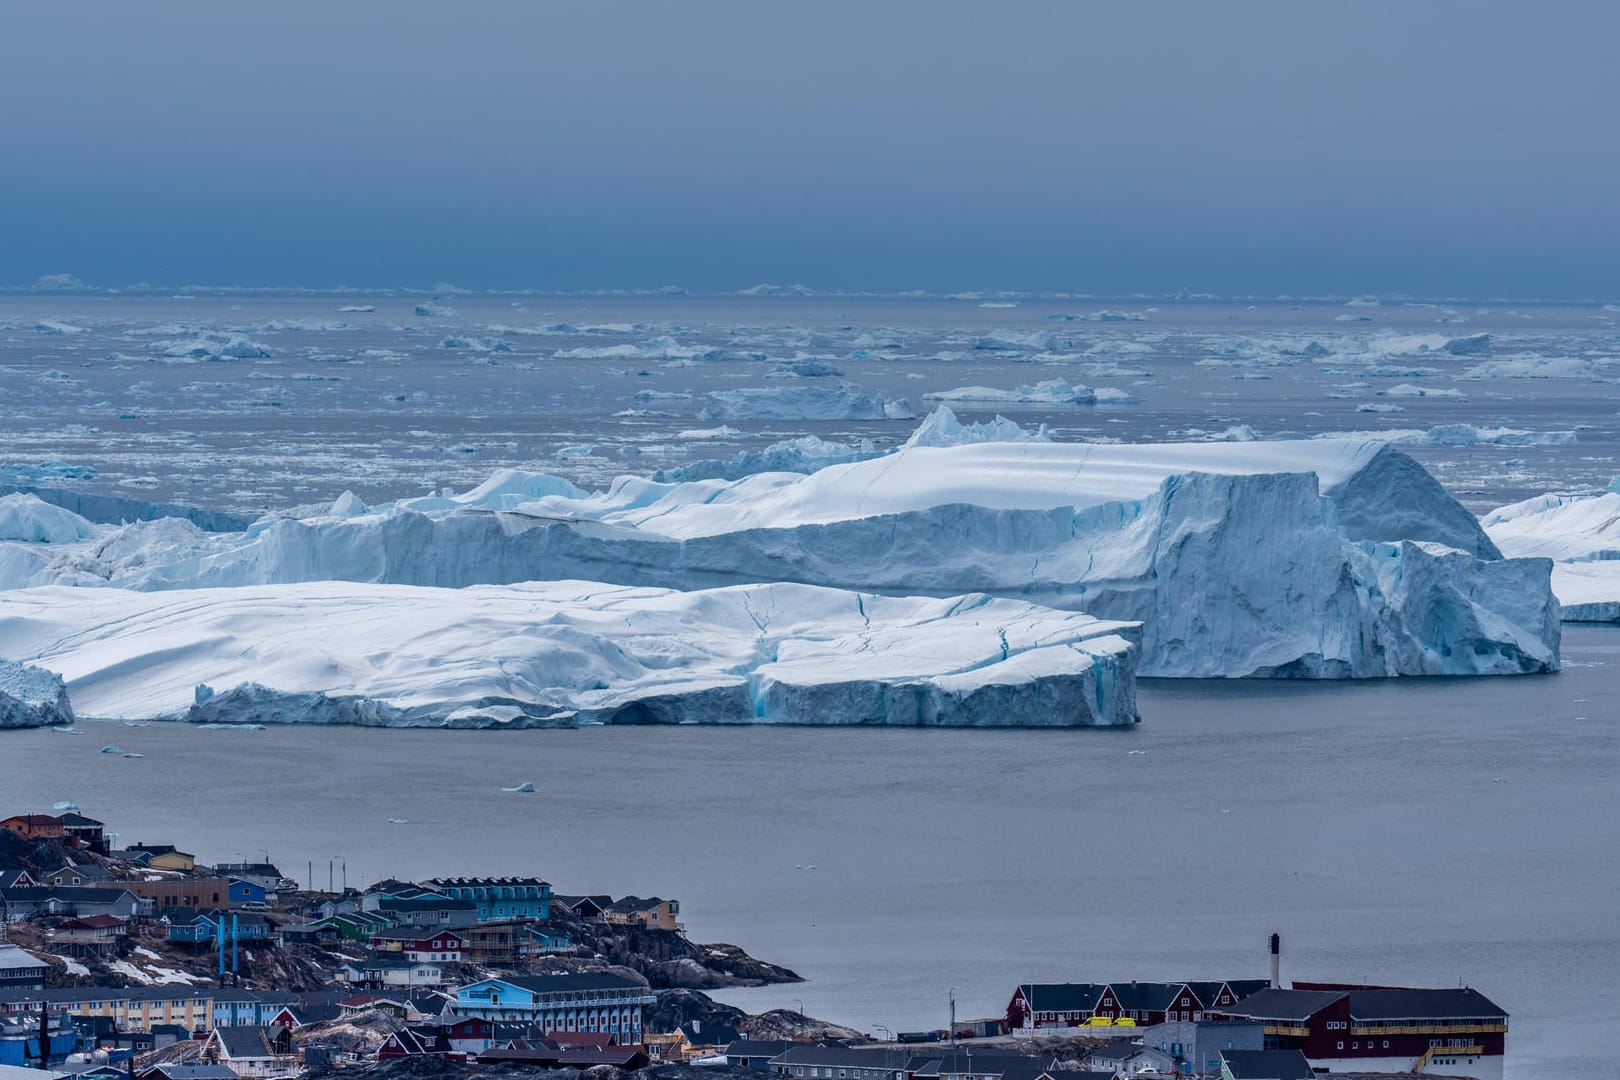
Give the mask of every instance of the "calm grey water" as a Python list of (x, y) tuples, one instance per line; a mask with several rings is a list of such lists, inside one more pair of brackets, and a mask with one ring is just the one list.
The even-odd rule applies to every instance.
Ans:
[[(1159, 683), (1142, 688), (1143, 724), (1135, 732), (657, 728), (508, 733), (316, 729), (241, 731), (84, 723), (85, 735), (13, 731), (0, 736), (3, 805), (26, 810), (69, 798), (119, 831), (123, 841), (174, 842), (208, 860), (265, 854), (302, 878), (311, 860), (323, 885), (331, 857), (345, 858), (351, 885), (394, 874), (541, 873), (560, 890), (674, 895), (695, 938), (732, 941), (808, 976), (807, 984), (723, 994), (750, 1009), (788, 1005), (870, 1029), (941, 1025), (953, 987), (963, 1016), (999, 1013), (1019, 980), (1263, 976), (1265, 934), (1284, 934), (1285, 977), (1478, 985), (1513, 1013), (1508, 1076), (1614, 1075), (1608, 1037), (1620, 1008), (1620, 831), (1619, 630), (1577, 627), (1566, 635), (1566, 671), (1556, 677), (1382, 682), (1346, 685)], [(109, 742), (146, 755), (139, 760), (98, 753)], [(500, 791), (527, 779), (539, 788), (532, 796)]]

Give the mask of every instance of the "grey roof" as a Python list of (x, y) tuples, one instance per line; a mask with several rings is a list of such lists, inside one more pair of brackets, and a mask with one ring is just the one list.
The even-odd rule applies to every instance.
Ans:
[(233, 1059), (275, 1057), (269, 1041), (270, 1036), (283, 1030), (279, 1027), (249, 1026), (223, 1026), (214, 1029), (214, 1034), (218, 1036), (228, 1055)]
[(608, 910), (617, 913), (633, 913), (651, 910), (669, 901), (656, 897), (643, 898), (631, 895), (622, 898), (609, 905)]
[(406, 899), (394, 898), (383, 898), (377, 907), (382, 911), (412, 912), (419, 911), (477, 911), (477, 905), (474, 901), (454, 898), (423, 897)]
[(40, 888), (5, 889), (1, 895), (8, 902), (39, 903), (55, 898), (71, 903), (116, 903), (126, 896), (135, 898), (126, 888), (107, 887), (61, 887), (52, 889)]
[(1350, 1014), (1357, 1020), (1466, 1017), (1471, 1018), (1506, 1018), (1506, 1012), (1480, 992), (1471, 988), (1449, 989), (1410, 989), (1350, 990)]
[(236, 1072), (223, 1065), (201, 1065), (165, 1063), (153, 1066), (154, 1071), (160, 1072), (171, 1080), (237, 1080)]
[(372, 932), (372, 937), (385, 940), (417, 941), (429, 939), (441, 935), (451, 935), (460, 936), (456, 928), (437, 928), (416, 926), (384, 927)]
[(734, 1026), (700, 1021), (688, 1021), (680, 1026), (679, 1030), (693, 1045), (711, 1046), (731, 1043), (740, 1039), (740, 1033)]
[(177, 984), (161, 984), (152, 986), (118, 987), (99, 986), (47, 989), (43, 991), (0, 991), (0, 998), (7, 1004), (34, 1004), (42, 1002), (51, 1005), (64, 1005), (84, 1002), (129, 1000), (134, 1001), (171, 999), (216, 1000), (221, 992), (213, 989), (190, 987)]
[[(773, 1064), (829, 1066), (895, 1070), (903, 1068), (909, 1063), (909, 1051), (897, 1052), (893, 1050), (858, 1048), (813, 1044), (796, 1044), (773, 1059)], [(932, 1057), (921, 1059), (927, 1061)]]
[(537, 887), (550, 888), (549, 883), (537, 878), (530, 877), (445, 877), (428, 879), (426, 883), (439, 888), (456, 887)]
[(39, 876), (49, 878), (65, 873), (78, 876), (83, 880), (109, 881), (116, 880), (115, 875), (103, 866), (93, 863), (65, 865)]
[(1142, 982), (1109, 983), (1122, 1011), (1166, 1011), (1171, 1007), (1184, 984), (1180, 983)]
[(1313, 1073), (1309, 1062), (1301, 1050), (1222, 1050), (1221, 1056), (1228, 1069), (1236, 1080), (1311, 1080)]
[(357, 967), (363, 970), (394, 970), (422, 966), (432, 963), (409, 959), (402, 953), (385, 953), (374, 953), (358, 964), (351, 962), (344, 966)]
[(46, 962), (17, 946), (8, 944), (0, 944), (0, 970), (31, 969), (43, 969), (50, 965)]
[(583, 973), (503, 978), (499, 981), (539, 994), (588, 990), (615, 989), (646, 989), (645, 985), (620, 976), (606, 973)]
[(1252, 995), (1231, 1006), (1224, 1007), (1220, 1011), (1231, 1015), (1280, 1020), (1304, 1020), (1345, 997), (1347, 991), (1330, 991), (1279, 989), (1268, 988)]
[(733, 1041), (726, 1049), (727, 1057), (774, 1057), (784, 1052), (794, 1044), (786, 1040), (756, 1040), (743, 1038)]
[(1064, 984), (1024, 984), (1020, 988), (1031, 1010), (1037, 1012), (1087, 1012), (1093, 1009), (1104, 988), (1103, 984), (1085, 983), (1068, 983)]
[(1123, 1058), (1143, 1048), (1135, 1037), (1116, 1037), (1092, 1050), (1091, 1057), (1108, 1059)]
[(917, 1056), (928, 1060), (926, 1064), (916, 1065), (916, 1057), (908, 1070), (913, 1076), (935, 1076), (966, 1073), (1021, 1078), (1035, 1078), (1056, 1063), (1050, 1055), (1037, 1057), (1005, 1052), (974, 1052), (963, 1050), (935, 1052), (919, 1051)]

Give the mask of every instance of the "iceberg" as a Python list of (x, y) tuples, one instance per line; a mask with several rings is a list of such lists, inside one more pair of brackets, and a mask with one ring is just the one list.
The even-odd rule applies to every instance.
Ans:
[(1424, 387), (1408, 383), (1401, 383), (1378, 392), (1380, 396), (1396, 397), (1443, 398), (1458, 400), (1466, 400), (1466, 395), (1460, 390), (1453, 388)]
[(75, 719), (64, 682), (58, 675), (42, 668), (6, 659), (0, 659), (0, 729), (11, 728), (71, 726)]
[(11, 668), (68, 691), (82, 715), (139, 720), (168, 719), (205, 723), (343, 723), (375, 726), (524, 727), (663, 723), (960, 726), (1122, 726), (1136, 722), (1134, 627), (1019, 601), (980, 596), (897, 598), (793, 584), (751, 585), (693, 592), (562, 581), (454, 589), (330, 582), (150, 593), (56, 587), (12, 592), (0, 613), (0, 650), (37, 666), (0, 668), (0, 691)]
[(962, 424), (948, 406), (942, 405), (929, 414), (903, 445), (910, 447), (921, 446), (939, 447), (998, 442), (1051, 442), (1051, 436), (1044, 423), (1035, 432), (1027, 431), (1015, 422), (997, 414), (991, 421)]
[(881, 393), (865, 396), (857, 385), (846, 383), (834, 388), (814, 386), (785, 386), (712, 391), (707, 394), (698, 418), (708, 421), (754, 420), (906, 420), (916, 417), (905, 398), (890, 399)]
[(1326, 432), (1311, 437), (1319, 440), (1370, 439), (1392, 444), (1449, 447), (1484, 445), (1503, 446), (1573, 445), (1578, 441), (1574, 431), (1537, 432), (1503, 427), (1486, 428), (1464, 423), (1436, 425), (1427, 429), (1387, 429), (1379, 431)]
[[(804, 474), (782, 472), (675, 483), (623, 476), (605, 491), (586, 493), (553, 476), (508, 473), (463, 496), (434, 496), (378, 507), (365, 517), (267, 518), (230, 543), (130, 565), (106, 556), (63, 561), (65, 581), (149, 590), (325, 581), (351, 581), (449, 587), (569, 578), (702, 589), (762, 582), (789, 582), (910, 596), (996, 595), (1143, 626), (1141, 673), (1175, 677), (1353, 677), (1540, 672), (1558, 669), (1559, 616), (1545, 559), (1505, 559), (1474, 517), (1413, 459), (1372, 439), (1123, 445), (999, 442), (939, 447), (917, 446)], [(47, 568), (28, 580), (47, 585), (55, 571)]]
[(1022, 332), (998, 330), (972, 340), (971, 349), (982, 351), (1020, 351), (1053, 352), (1061, 349), (1065, 340), (1053, 332), (1040, 330)]
[(90, 538), (95, 534), (95, 526), (85, 518), (69, 510), (47, 503), (32, 493), (12, 493), (0, 497), (0, 541), (18, 541), (30, 543), (59, 544), (72, 543)]
[(1553, 559), (1552, 588), (1562, 607), (1562, 618), (1568, 622), (1620, 622), (1620, 478), (1616, 478), (1604, 492), (1592, 494), (1546, 494), (1496, 509), (1482, 517), (1482, 526), (1504, 552), (1517, 557), (1541, 557)]
[(1084, 386), (1074, 386), (1061, 379), (1042, 381), (1032, 386), (1021, 385), (1009, 390), (1003, 390), (979, 386), (960, 387), (955, 389), (924, 394), (925, 400), (955, 403), (1010, 404), (1087, 405), (1098, 403), (1098, 396), (1092, 388)]
[[(854, 445), (825, 440), (812, 435), (773, 444), (760, 451), (744, 451), (725, 459), (699, 461), (654, 473), (653, 480), (662, 483), (710, 479), (734, 480), (765, 472), (811, 473), (831, 465), (871, 459), (891, 451), (876, 451), (871, 440), (865, 439)], [(988, 442), (1051, 441), (1051, 437), (1044, 424), (1036, 431), (1027, 431), (1015, 422), (998, 415), (991, 421), (962, 424), (948, 406), (941, 405), (925, 418), (904, 445), (909, 446), (946, 446)]]
[(1459, 356), (1470, 356), (1487, 354), (1491, 351), (1493, 343), (1491, 333), (1479, 333), (1472, 335), (1451, 339), (1443, 347), (1445, 352)]
[(227, 334), (209, 333), (190, 338), (165, 342), (160, 344), (161, 355), (172, 358), (200, 360), (223, 360), (267, 358), (272, 355), (270, 348), (241, 334)]

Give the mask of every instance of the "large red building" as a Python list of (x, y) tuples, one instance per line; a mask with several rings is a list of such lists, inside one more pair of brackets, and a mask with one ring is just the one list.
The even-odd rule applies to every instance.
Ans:
[(1509, 1015), (1492, 1001), (1473, 988), (1437, 989), (1298, 983), (1291, 989), (1266, 989), (1213, 1013), (1215, 1018), (1257, 1021), (1263, 1024), (1267, 1048), (1301, 1050), (1314, 1067), (1336, 1071), (1429, 1073), (1501, 1080)]
[(1008, 1030), (1083, 1026), (1095, 1018), (1112, 1020), (1127, 1019), (1140, 1026), (1175, 1021), (1200, 1021), (1217, 1009), (1228, 1007), (1267, 985), (1266, 979), (1216, 981), (1027, 984), (1017, 987), (1007, 1010)]

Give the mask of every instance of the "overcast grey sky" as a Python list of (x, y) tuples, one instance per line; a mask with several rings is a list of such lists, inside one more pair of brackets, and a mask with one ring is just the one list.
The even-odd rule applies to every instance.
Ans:
[(1401, 292), (1427, 295), (1619, 297), (1620, 3), (411, 3), (263, 3), (9, 3), (0, 19), (0, 286), (67, 271), (94, 283), (521, 286), (560, 289), (678, 285), (722, 292), (765, 280), (874, 291), (984, 289), (1169, 292), (1184, 286), (1226, 294)]

